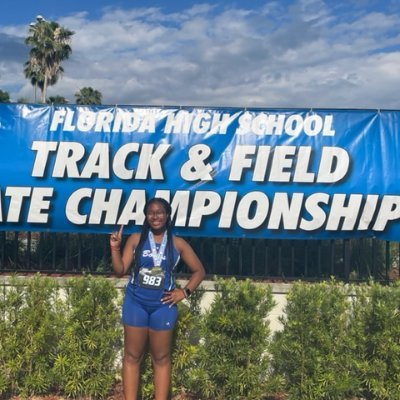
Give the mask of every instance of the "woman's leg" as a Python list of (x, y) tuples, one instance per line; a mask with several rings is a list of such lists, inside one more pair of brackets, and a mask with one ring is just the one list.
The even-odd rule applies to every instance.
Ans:
[(148, 328), (136, 327), (124, 325), (124, 347), (123, 370), (123, 387), (125, 400), (136, 400), (140, 378), (140, 366), (146, 346), (149, 331)]
[(171, 345), (173, 330), (164, 330), (160, 331), (149, 329), (149, 342), (150, 352), (153, 364), (154, 372), (155, 400), (167, 400), (169, 395), (171, 374)]

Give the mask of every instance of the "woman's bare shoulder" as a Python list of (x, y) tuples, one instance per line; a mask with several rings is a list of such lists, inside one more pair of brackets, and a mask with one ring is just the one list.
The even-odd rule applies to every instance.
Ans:
[(189, 246), (188, 242), (184, 239), (182, 237), (176, 236), (174, 234), (173, 239), (174, 245), (177, 250), (181, 250), (181, 249), (186, 247)]
[(140, 233), (134, 233), (130, 235), (127, 240), (127, 244), (135, 248), (139, 242), (140, 238)]

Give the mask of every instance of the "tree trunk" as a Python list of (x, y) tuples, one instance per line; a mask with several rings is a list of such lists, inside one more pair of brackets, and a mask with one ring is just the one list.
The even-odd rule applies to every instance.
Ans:
[(48, 78), (46, 73), (45, 72), (44, 79), (44, 83), (43, 88), (41, 92), (41, 103), (44, 104), (46, 103), (47, 88), (48, 82)]

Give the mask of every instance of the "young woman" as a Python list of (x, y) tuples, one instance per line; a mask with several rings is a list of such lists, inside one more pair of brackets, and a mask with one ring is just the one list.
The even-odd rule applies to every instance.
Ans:
[[(168, 202), (160, 198), (153, 198), (146, 203), (144, 210), (146, 217), (141, 233), (133, 233), (127, 240), (121, 256), (120, 248), (122, 236), (122, 226), (119, 232), (112, 233), (110, 239), (113, 266), (115, 273), (119, 276), (124, 276), (133, 264), (130, 280), (126, 288), (122, 311), (122, 318), (124, 330), (123, 384), (125, 400), (132, 400), (137, 399), (140, 374), (140, 365), (148, 342), (154, 372), (155, 400), (166, 400), (169, 394), (171, 371), (171, 340), (177, 317), (177, 303), (189, 296), (198, 287), (205, 275), (204, 267), (189, 244), (183, 239), (173, 235), (171, 229), (171, 208)], [(174, 269), (181, 258), (191, 271), (190, 279), (185, 287), (179, 289), (175, 287), (174, 276)]]

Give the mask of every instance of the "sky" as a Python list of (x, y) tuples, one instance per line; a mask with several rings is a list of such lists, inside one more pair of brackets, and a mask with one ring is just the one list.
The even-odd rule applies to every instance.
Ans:
[(362, 109), (400, 109), (400, 0), (276, 0), (208, 1), (200, 2), (188, 0), (141, 1), (129, 0), (1, 0), (0, 27), (0, 89), (9, 92), (12, 102), (24, 98), (34, 101), (34, 89), (23, 73), (23, 64), (28, 58), (29, 48), (23, 43), (30, 24), (38, 14), (75, 32), (72, 38), (70, 59), (63, 63), (64, 74), (61, 80), (49, 89), (48, 96), (61, 95), (74, 104), (76, 91), (89, 85), (103, 94), (102, 104), (115, 105), (155, 105), (264, 108), (329, 108)]

